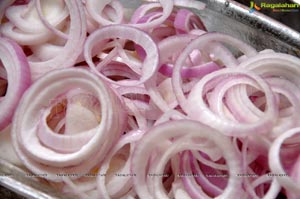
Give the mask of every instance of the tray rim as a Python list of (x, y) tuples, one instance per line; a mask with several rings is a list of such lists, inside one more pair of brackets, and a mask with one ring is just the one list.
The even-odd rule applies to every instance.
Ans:
[[(250, 13), (249, 11), (249, 7), (246, 6), (233, 0), (197, 0), (206, 3), (207, 8), (216, 12), (219, 12), (224, 15), (228, 17), (238, 21), (248, 26), (268, 34), (283, 42), (288, 44), (299, 49), (300, 49), (300, 36), (299, 32), (276, 20), (264, 14), (257, 11)], [(256, 26), (260, 26), (266, 29), (260, 29)], [(244, 16), (242, 18), (237, 16)], [(298, 55), (300, 56), (300, 50)]]

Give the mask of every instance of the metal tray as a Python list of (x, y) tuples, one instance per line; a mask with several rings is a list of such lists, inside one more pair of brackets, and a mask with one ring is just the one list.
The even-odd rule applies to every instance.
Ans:
[[(284, 25), (258, 12), (250, 13), (249, 8), (234, 1), (226, 0), (201, 0), (207, 5), (205, 10), (194, 10), (202, 19), (208, 30), (209, 31), (213, 31), (222, 32), (228, 34), (246, 42), (259, 50), (268, 48), (280, 52), (288, 53), (300, 57), (300, 33), (299, 33)], [(28, 177), (28, 171), (18, 167), (0, 158), (0, 184), (5, 187), (27, 198), (41, 199), (68, 198), (67, 196), (55, 190), (46, 183), (42, 183), (43, 180), (31, 177)], [(128, 12), (142, 3), (140, 0), (121, 0)]]

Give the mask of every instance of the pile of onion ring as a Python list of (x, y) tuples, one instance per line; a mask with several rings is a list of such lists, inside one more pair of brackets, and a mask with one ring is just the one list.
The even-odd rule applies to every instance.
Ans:
[(118, 0), (5, 0), (0, 3), (0, 132), (10, 127), (13, 148), (21, 161), (29, 171), (46, 179), (47, 183), (59, 191), (79, 198), (120, 199), (205, 199), (209, 198), (228, 199), (272, 199), (281, 198), (298, 199), (300, 195), (300, 90), (300, 58), (267, 49), (259, 52), (248, 44), (225, 34), (207, 31), (199, 16), (191, 11), (204, 9), (205, 5), (198, 1), (190, 0), (163, 0), (142, 4), (132, 12)]

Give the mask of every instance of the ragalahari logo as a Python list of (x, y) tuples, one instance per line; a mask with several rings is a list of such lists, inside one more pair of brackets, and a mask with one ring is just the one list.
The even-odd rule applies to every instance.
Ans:
[(251, 1), (250, 3), (250, 7), (249, 12), (252, 13), (256, 10), (258, 11), (261, 10), (261, 7), (257, 6), (254, 2), (255, 1)]
[(252, 13), (255, 11), (258, 11), (262, 9), (271, 9), (273, 13), (274, 12), (299, 12), (300, 10), (300, 4), (296, 3), (273, 3), (261, 2), (259, 6), (255, 3), (253, 2), (255, 1), (250, 1), (250, 7), (249, 12)]

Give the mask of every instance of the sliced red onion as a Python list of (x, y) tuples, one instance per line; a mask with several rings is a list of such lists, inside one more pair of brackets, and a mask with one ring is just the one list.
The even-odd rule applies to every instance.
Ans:
[[(103, 162), (99, 170), (99, 174), (107, 173), (110, 167), (120, 167), (122, 162), (124, 162), (124, 166), (110, 174), (109, 173), (110, 177), (109, 182), (105, 183), (107, 178), (106, 176), (99, 176), (97, 179), (97, 185), (99, 192), (99, 197), (105, 199), (115, 198), (119, 198), (126, 194), (133, 186), (132, 179), (135, 178), (135, 174), (130, 172), (130, 163), (134, 147), (136, 142), (144, 135), (140, 132), (135, 131), (131, 131), (124, 135), (122, 137), (107, 156)], [(120, 151), (118, 151), (127, 146), (128, 143), (130, 148), (129, 151), (129, 156), (127, 160), (122, 158), (124, 158)], [(113, 159), (119, 152), (119, 164), (116, 163), (118, 156)], [(118, 175), (124, 174), (127, 175), (122, 177), (122, 181)]]
[[(14, 40), (0, 38), (0, 130), (8, 124), (13, 115), (12, 139), (15, 150), (26, 167), (35, 174), (45, 174), (49, 184), (71, 197), (129, 199), (141, 198), (166, 199), (217, 198), (260, 198), (269, 199), (284, 197), (298, 199), (300, 191), (296, 184), (300, 181), (299, 133), (300, 92), (300, 62), (298, 58), (268, 49), (258, 52), (246, 43), (221, 33), (208, 33), (199, 16), (193, 9), (200, 11), (206, 6), (202, 2), (193, 0), (155, 0), (141, 5), (135, 10), (127, 10), (133, 5), (123, 5), (117, 0), (55, 0), (51, 1), (31, 0), (12, 1), (4, 0), (0, 2), (0, 34)], [(36, 81), (19, 101), (23, 93), (30, 83), (30, 76)], [(243, 55), (236, 56), (236, 49)], [(23, 51), (14, 42), (22, 45)], [(275, 176), (281, 173), (287, 176)], [(31, 68), (29, 72), (27, 59)]]
[(0, 61), (2, 62), (3, 66), (1, 74), (1, 78), (6, 79), (8, 84), (7, 88), (5, 92), (5, 96), (0, 98), (0, 130), (3, 130), (12, 120), (12, 118), (19, 103), (19, 101), (25, 91), (31, 84), (31, 82), (29, 66), (24, 53), (20, 46), (12, 40), (6, 38), (0, 37)]
[[(87, 0), (86, 3), (86, 7), (88, 12), (92, 18), (102, 26), (114, 24), (121, 24), (123, 21), (124, 16), (122, 4), (119, 1), (115, 0), (103, 0), (99, 1), (95, 0)], [(114, 10), (112, 11), (108, 10), (107, 14), (113, 13), (114, 15), (112, 20), (107, 19), (103, 17), (103, 12), (106, 10), (104, 9), (108, 6), (109, 6)]]
[[(70, 153), (75, 152), (79, 150), (86, 144), (87, 144), (90, 139), (95, 135), (95, 129), (87, 130), (77, 134), (78, 128), (73, 130), (72, 128), (70, 132), (70, 126), (68, 129), (68, 121), (65, 122), (65, 131), (63, 135), (58, 134), (51, 130), (47, 123), (46, 123), (48, 115), (50, 115), (50, 108), (49, 108), (44, 111), (37, 128), (37, 134), (41, 143), (43, 143), (46, 147), (51, 148), (56, 151), (58, 151), (64, 153)], [(84, 107), (81, 105), (78, 106), (83, 108), (80, 109), (75, 111), (80, 113), (82, 117), (86, 117), (88, 115), (83, 111)], [(71, 116), (67, 117), (68, 115), (67, 114), (66, 117), (67, 118), (73, 117)], [(72, 109), (68, 107), (68, 109), (66, 110), (68, 110)], [(72, 106), (72, 104), (68, 105), (68, 106)], [(66, 147), (67, 144), (70, 147)]]
[[(293, 166), (292, 170), (290, 176), (291, 174), (291, 178), (296, 182), (294, 183), (299, 183), (300, 176), (299, 175), (299, 167), (300, 162), (299, 160), (300, 158), (298, 157), (294, 165)], [(287, 197), (292, 199), (296, 199), (298, 197), (298, 193), (288, 191), (287, 193)]]
[[(13, 6), (9, 7), (6, 11), (6, 16), (12, 24), (13, 24), (22, 31), (26, 33), (39, 33), (48, 31), (46, 27), (43, 24), (38, 14), (38, 10), (41, 10), (41, 5), (40, 0), (32, 1), (28, 4), (24, 5)], [(55, 27), (63, 21), (67, 17), (68, 13), (62, 0), (55, 0), (53, 1), (43, 2), (43, 6), (44, 10), (47, 13), (45, 21), (49, 20), (48, 23)], [(39, 5), (39, 9), (36, 9), (36, 5)], [(29, 12), (25, 15), (24, 10)], [(27, 16), (26, 19), (24, 16)]]
[[(222, 175), (221, 174), (219, 179), (218, 177), (218, 183), (217, 185), (211, 182), (205, 175), (206, 172), (201, 170), (201, 169), (195, 158), (192, 158), (190, 155), (190, 163), (191, 169), (194, 174), (200, 174), (196, 176), (195, 175), (195, 179), (198, 184), (209, 194), (218, 195), (222, 193), (221, 187), (222, 188), (223, 188), (227, 185), (223, 186), (222, 186), (224, 181), (228, 180), (227, 179), (222, 177)], [(195, 154), (200, 154), (198, 153), (192, 153)], [(224, 176), (226, 176), (225, 174)], [(187, 180), (186, 178), (185, 180)], [(226, 181), (225, 183), (227, 183)]]
[(200, 29), (205, 30), (205, 28), (200, 18), (195, 14), (189, 10), (185, 9), (180, 9), (177, 13), (174, 22), (174, 26), (179, 33), (185, 33), (189, 32), (193, 29)]
[(2, 24), (2, 19), (4, 15), (7, 8), (14, 3), (15, 0), (2, 0), (0, 3), (0, 24)]
[(295, 100), (299, 98), (299, 93), (294, 91), (299, 89), (300, 83), (299, 79), (300, 71), (299, 59), (290, 55), (265, 51), (252, 58), (248, 59), (241, 63), (240, 67), (245, 68), (251, 70), (260, 75), (264, 77), (269, 79), (269, 77), (277, 78), (277, 80), (267, 80), (271, 83), (271, 88), (274, 87), (274, 93), (280, 93), (286, 96), (290, 101), (292, 105), (293, 111), (288, 118), (290, 118), (286, 121), (279, 121), (277, 125), (274, 128), (272, 137), (276, 137), (284, 131), (288, 130), (288, 128), (292, 128), (297, 126), (298, 122), (293, 119), (298, 118), (298, 111), (296, 111), (299, 104)]
[(37, 79), (42, 75), (48, 72), (59, 68), (63, 68), (70, 67), (74, 65), (78, 57), (82, 52), (82, 48), (85, 41), (86, 35), (86, 24), (84, 11), (81, 5), (81, 1), (79, 0), (72, 1), (68, 0), (65, 0), (66, 6), (68, 7), (70, 18), (70, 28), (69, 32), (68, 39), (65, 44), (62, 51), (60, 52), (54, 57), (48, 60), (36, 61), (31, 61), (30, 66), (33, 79)]
[[(204, 192), (205, 187), (203, 185), (201, 186), (198, 184), (193, 176), (186, 176), (193, 174), (191, 166), (189, 159), (189, 154), (187, 153), (183, 153), (180, 164), (181, 168), (181, 173), (179, 174), (183, 175), (182, 178), (183, 183), (187, 191), (192, 197), (193, 198), (209, 198), (209, 195)], [(199, 174), (201, 173), (197, 173), (197, 175)], [(222, 193), (220, 191), (220, 193), (218, 195)], [(206, 190), (205, 190), (206, 192), (208, 191)]]
[[(55, 16), (56, 13), (52, 14), (53, 15), (49, 17), (56, 17), (54, 22), (49, 20), (49, 22), (46, 17), (43, 16), (43, 12), (41, 4), (41, 0), (36, 0), (35, 3), (36, 9), (40, 19), (44, 26), (48, 29), (53, 33), (58, 36), (62, 38), (67, 39), (68, 37), (66, 34), (55, 28), (56, 26), (57, 25), (62, 24), (63, 20), (68, 16), (68, 13), (66, 7), (63, 5), (65, 4), (61, 5), (60, 6), (64, 8), (62, 9), (58, 9), (56, 8), (57, 11), (61, 13), (59, 14), (61, 15)], [(50, 5), (44, 5), (44, 7), (48, 8), (52, 6)], [(59, 3), (54, 3), (56, 7), (57, 5), (58, 7)], [(47, 13), (47, 16), (49, 16), (49, 13), (45, 12)], [(53, 0), (52, 3), (53, 5)]]
[[(272, 92), (268, 84), (265, 83), (261, 78), (250, 71), (244, 71), (240, 69), (228, 69), (230, 68), (217, 71), (212, 73), (206, 76), (202, 79), (194, 86), (189, 95), (187, 103), (183, 108), (188, 114), (191, 118), (202, 122), (212, 127), (216, 128), (226, 135), (243, 136), (254, 132), (257, 134), (264, 133), (268, 133), (272, 128), (277, 118), (278, 112), (275, 105), (275, 100)], [(241, 123), (224, 118), (219, 117), (217, 114), (210, 110), (208, 106), (205, 102), (203, 97), (208, 91), (218, 85), (223, 89), (224, 86), (224, 91), (227, 90), (226, 86), (222, 80), (227, 79), (231, 81), (240, 77), (245, 77), (250, 80), (255, 81), (256, 85), (261, 90), (265, 93), (267, 106), (265, 111), (264, 116), (255, 122)], [(221, 91), (221, 96), (219, 100), (223, 99)], [(218, 124), (216, 127), (216, 123)]]
[[(7, 9), (6, 15), (9, 21), (3, 24), (0, 29), (3, 35), (10, 38), (14, 40), (21, 45), (38, 45), (43, 43), (49, 40), (52, 36), (51, 32), (44, 26), (37, 13), (35, 7), (35, 1), (31, 1), (27, 4), (17, 5), (12, 6)], [(58, 17), (54, 14), (54, 20), (52, 15), (51, 23), (58, 28), (62, 28), (63, 25), (62, 20), (66, 18), (66, 11), (62, 12), (58, 11), (58, 13), (62, 13), (62, 15), (58, 15)], [(50, 13), (55, 13), (56, 9), (60, 10), (60, 7), (65, 5), (60, 1), (55, 1), (51, 1), (53, 6), (49, 6), (53, 12)], [(34, 25), (32, 28), (32, 23)]]
[[(182, 78), (200, 78), (210, 73), (219, 69), (221, 68), (216, 64), (217, 63), (211, 62), (206, 64), (196, 66), (194, 67), (183, 67), (181, 71), (181, 74)], [(160, 72), (166, 76), (171, 77), (172, 77), (173, 67), (165, 64), (160, 67), (159, 72)]]
[[(161, 115), (161, 111), (157, 109), (157, 107), (150, 101), (149, 100), (148, 92), (142, 87), (120, 87), (117, 89), (119, 94), (122, 95), (123, 99), (124, 99), (128, 114), (134, 116), (140, 128), (143, 129), (147, 128), (147, 120), (156, 120)], [(143, 126), (144, 128), (141, 127)]]
[(272, 181), (271, 184), (271, 185), (267, 193), (265, 194), (260, 194), (264, 196), (259, 197), (255, 194), (254, 198), (261, 198), (266, 199), (271, 198), (275, 198), (277, 197), (281, 187), (280, 186), (276, 179), (272, 179), (271, 177), (266, 174), (267, 175), (263, 175), (256, 179), (252, 182), (253, 189), (258, 188), (256, 187), (260, 184), (266, 183), (264, 182)]
[(281, 113), (286, 112), (290, 112), (291, 109), (291, 113), (288, 115), (284, 115), (280, 117), (277, 123), (274, 127), (272, 131), (272, 135), (269, 136), (272, 137), (276, 137), (284, 132), (289, 129), (299, 126), (299, 122), (298, 118), (300, 117), (299, 112), (300, 114), (300, 106), (299, 102), (300, 98), (300, 92), (299, 87), (289, 81), (285, 79), (279, 78), (267, 78), (266, 81), (271, 85), (271, 89), (272, 89), (274, 93), (279, 94), (286, 97), (289, 101), (291, 105), (291, 107), (279, 110), (279, 116), (281, 116)]
[(134, 24), (139, 22), (145, 15), (146, 17), (147, 12), (154, 9), (160, 8), (160, 4), (158, 3), (151, 3), (147, 4), (143, 4), (138, 7), (134, 12), (131, 17), (131, 21), (130, 22)]
[(281, 148), (284, 141), (290, 138), (290, 139), (294, 136), (300, 133), (300, 128), (298, 127), (299, 128), (294, 128), (287, 131), (281, 135), (276, 138), (271, 147), (269, 151), (269, 157), (268, 155), (270, 169), (272, 173), (280, 185), (293, 194), (299, 195), (300, 193), (300, 189), (292, 178), (292, 176), (288, 176), (281, 163), (281, 162), (285, 160), (280, 158), (280, 148)]
[(41, 33), (31, 34), (20, 32), (18, 32), (14, 30), (15, 28), (13, 24), (9, 23), (3, 23), (0, 28), (0, 32), (7, 37), (15, 41), (20, 45), (39, 45), (43, 43), (48, 41), (49, 37), (49, 33)]
[[(88, 172), (97, 164), (102, 160), (115, 141), (123, 132), (125, 127), (126, 117), (125, 113), (122, 108), (122, 104), (119, 99), (109, 87), (93, 74), (85, 70), (79, 69), (67, 69), (63, 70), (58, 70), (48, 74), (32, 85), (24, 97), (17, 111), (17, 115), (14, 120), (12, 133), (13, 143), (17, 153), (28, 169), (35, 173), (47, 173), (47, 179), (54, 181), (62, 181), (62, 178), (56, 173), (74, 173), (84, 174)], [(90, 131), (94, 131), (92, 138), (81, 148), (74, 152), (72, 150), (67, 153), (62, 153), (46, 146), (39, 142), (39, 137), (45, 135), (44, 129), (37, 129), (38, 125), (47, 121), (41, 120), (43, 109), (49, 107), (49, 101), (52, 97), (75, 88), (80, 88), (85, 90), (93, 95), (99, 100), (101, 107), (101, 123)], [(65, 149), (74, 146), (70, 139), (65, 135), (57, 135), (58, 143), (52, 143), (52, 145), (58, 145), (61, 139), (65, 139)], [(83, 136), (85, 140), (89, 134), (78, 134), (74, 136)], [(101, 151), (96, 147), (101, 145)], [(47, 84), (47, 89), (44, 88)], [(54, 132), (47, 132), (53, 134)]]
[(82, 0), (82, 1), (84, 8), (86, 18), (87, 26), (87, 31), (89, 34), (96, 30), (98, 27), (99, 26), (97, 22), (95, 21), (87, 10), (86, 5), (86, 1)]
[[(164, 70), (163, 65), (169, 62), (171, 58), (177, 55), (184, 47), (184, 45), (186, 45), (192, 41), (195, 37), (196, 36), (190, 35), (181, 35), (179, 36), (172, 36), (165, 39), (160, 42), (158, 48), (159, 46), (160, 56), (160, 64), (162, 64), (160, 70)], [(170, 108), (165, 101), (159, 92), (156, 85), (157, 83), (157, 75), (155, 75), (154, 78), (150, 79), (150, 81), (146, 82), (145, 86), (151, 97), (156, 105), (164, 112), (169, 110)], [(175, 48), (176, 50), (177, 51), (172, 50)], [(176, 46), (181, 46), (179, 47), (176, 48)]]
[[(217, 41), (221, 41), (229, 43), (235, 46), (245, 53), (249, 57), (253, 56), (257, 54), (256, 50), (242, 42), (236, 39), (226, 35), (224, 35), (217, 33), (208, 33), (200, 36), (187, 46), (177, 59), (173, 72), (173, 88), (177, 98), (179, 102), (183, 109), (185, 109), (184, 107), (186, 102), (185, 97), (182, 91), (181, 87), (181, 81), (180, 70), (189, 54), (194, 50), (196, 49), (200, 49), (200, 50), (207, 46), (209, 42)], [(220, 47), (216, 46), (215, 46), (214, 50), (215, 52), (213, 53), (214, 59), (218, 59), (220, 55), (220, 58), (226, 67), (234, 67), (237, 65), (237, 61), (235, 59), (232, 55), (233, 54), (228, 54), (228, 51), (220, 51)]]
[(171, 13), (173, 9), (173, 1), (171, 0), (160, 0), (160, 5), (156, 3), (148, 4), (151, 6), (143, 6), (138, 9), (137, 9), (135, 14), (133, 14), (133, 18), (132, 20), (133, 22), (137, 22), (138, 20), (136, 19), (139, 19), (149, 10), (155, 7), (159, 7), (161, 6), (163, 10), (162, 11), (162, 15), (158, 18), (150, 22), (144, 23), (136, 23), (130, 24), (133, 26), (143, 30), (148, 30), (157, 27), (167, 19)]
[[(134, 179), (134, 184), (139, 197), (147, 199), (154, 198), (168, 198), (162, 188), (161, 181), (161, 177), (157, 177), (153, 180), (156, 182), (153, 192), (146, 186), (142, 186), (145, 184), (148, 173), (147, 168), (148, 161), (154, 151), (153, 150), (157, 151), (160, 158), (159, 164), (154, 166), (156, 169), (154, 173), (160, 174), (163, 173), (163, 167), (166, 163), (166, 161), (170, 155), (182, 151), (195, 147), (197, 147), (197, 139), (204, 139), (213, 141), (223, 152), (228, 151), (223, 154), (229, 168), (229, 173), (230, 177), (226, 188), (223, 193), (218, 197), (223, 198), (229, 198), (236, 197), (237, 193), (236, 186), (240, 186), (241, 178), (236, 177), (236, 174), (240, 172), (240, 161), (229, 139), (212, 129), (199, 123), (185, 120), (180, 120), (182, 121), (171, 122), (156, 126), (149, 131), (145, 135), (138, 144), (134, 152), (132, 162), (132, 172), (136, 173), (136, 177)], [(170, 141), (173, 137), (177, 144), (172, 145)], [(178, 143), (182, 139), (185, 142)], [(198, 146), (201, 151), (201, 144)], [(156, 150), (162, 150), (160, 153)], [(186, 137), (189, 140), (187, 143)], [(173, 146), (168, 149), (167, 147)], [(222, 139), (219, 139), (221, 135)], [(195, 142), (191, 145), (193, 141)]]
[[(127, 81), (126, 86), (132, 86), (136, 85), (141, 84), (150, 79), (154, 74), (157, 70), (158, 64), (158, 52), (157, 47), (151, 38), (144, 32), (136, 28), (124, 25), (110, 25), (112, 26), (107, 26), (96, 31), (91, 34), (88, 38), (85, 44), (84, 50), (84, 54), (86, 61), (94, 73), (105, 79), (107, 79), (97, 70), (95, 65), (92, 60), (91, 53), (94, 45), (99, 43), (100, 41), (104, 41), (108, 39), (114, 38), (118, 38), (122, 39), (131, 40), (143, 47), (146, 52), (147, 56), (143, 63), (142, 69), (142, 74), (139, 81)], [(110, 80), (107, 81), (111, 82)]]

